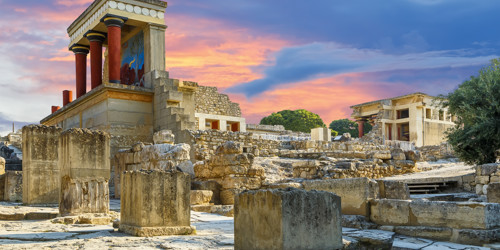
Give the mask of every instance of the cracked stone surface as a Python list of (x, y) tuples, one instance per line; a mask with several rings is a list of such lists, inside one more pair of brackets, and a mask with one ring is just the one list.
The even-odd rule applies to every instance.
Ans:
[[(227, 217), (215, 214), (191, 211), (191, 224), (197, 228), (197, 235), (180, 236), (135, 237), (116, 231), (111, 224), (107, 225), (67, 224), (69, 225), (53, 223), (48, 220), (32, 221), (34, 220), (10, 221), (0, 220), (0, 249), (43, 249), (47, 248), (64, 249), (97, 249), (102, 248), (153, 249), (234, 249), (234, 221), (232, 217)], [(368, 244), (375, 247), (379, 244), (392, 244), (392, 249), (470, 249), (490, 249), (490, 248), (458, 244), (446, 242), (437, 242), (432, 240), (403, 236), (387, 231), (370, 229), (366, 230), (347, 228), (343, 228), (343, 237), (351, 242), (351, 249), (356, 249), (356, 246), (364, 246)], [(50, 212), (55, 207), (26, 207), (16, 203), (2, 202), (0, 206), (0, 213), (13, 213), (17, 211), (27, 211), (31, 212), (42, 211)], [(119, 212), (119, 200), (110, 200), (110, 206), (111, 210)]]

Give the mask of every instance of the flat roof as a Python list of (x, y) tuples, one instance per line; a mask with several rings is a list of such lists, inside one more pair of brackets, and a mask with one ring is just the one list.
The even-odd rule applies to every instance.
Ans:
[(393, 100), (400, 99), (416, 95), (422, 95), (430, 97), (436, 97), (420, 92), (416, 92), (414, 93), (408, 94), (391, 98), (382, 99), (368, 102), (363, 103), (351, 106), (349, 107), (351, 108), (364, 106), (373, 104), (378, 103), (382, 101), (389, 100)]

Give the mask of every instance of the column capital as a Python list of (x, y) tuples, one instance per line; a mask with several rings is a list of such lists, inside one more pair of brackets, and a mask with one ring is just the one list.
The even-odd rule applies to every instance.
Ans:
[(101, 32), (92, 30), (88, 30), (90, 31), (86, 32), (84, 36), (91, 42), (95, 41), (98, 42), (103, 43), (106, 38), (106, 33)]
[(74, 44), (70, 46), (69, 50), (73, 51), (76, 54), (83, 54), (87, 55), (89, 52), (89, 47), (84, 45), (76, 44)]
[(111, 14), (107, 14), (99, 21), (104, 22), (104, 23), (107, 27), (112, 26), (120, 27), (121, 28), (128, 19), (127, 17), (120, 16)]

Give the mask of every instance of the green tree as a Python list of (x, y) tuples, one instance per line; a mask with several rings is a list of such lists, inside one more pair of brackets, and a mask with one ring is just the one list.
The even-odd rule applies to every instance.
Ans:
[(260, 124), (267, 125), (283, 125), (286, 130), (290, 130), (298, 132), (303, 132), (310, 133), (312, 128), (322, 127), (326, 127), (323, 121), (319, 115), (303, 109), (296, 110), (283, 110), (276, 113), (273, 113), (270, 115), (261, 119)]
[(447, 138), (459, 158), (465, 162), (471, 164), (482, 164), (495, 162), (495, 151), (500, 149), (500, 64), (498, 60), (493, 60), (490, 65), (481, 69), (478, 76), (473, 76), (468, 80), (459, 85), (456, 90), (443, 97), (441, 104), (448, 109), (449, 114), (455, 117), (455, 126), (447, 132)]
[[(350, 119), (338, 119), (340, 120), (335, 120), (330, 123), (329, 128), (338, 132), (339, 136), (345, 133), (350, 133), (352, 138), (357, 138), (359, 134), (358, 131), (358, 126), (357, 122), (349, 120)], [(365, 134), (371, 131), (372, 127), (368, 122), (364, 122), (364, 130)]]

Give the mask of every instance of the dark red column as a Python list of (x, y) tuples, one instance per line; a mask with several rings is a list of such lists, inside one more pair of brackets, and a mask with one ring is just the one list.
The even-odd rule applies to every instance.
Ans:
[(101, 19), (107, 27), (108, 31), (108, 61), (109, 83), (120, 83), (120, 78), (121, 56), (121, 29), (128, 18), (107, 14)]
[(103, 33), (91, 30), (85, 34), (86, 38), (89, 40), (90, 46), (90, 55), (91, 77), (91, 89), (95, 88), (102, 84), (102, 45), (106, 37), (107, 36)]
[(60, 109), (60, 106), (52, 106), (51, 109), (51, 113), (55, 113), (56, 111)]
[(64, 90), (63, 93), (63, 106), (65, 106), (71, 102), (72, 102), (72, 91), (68, 90)]
[(360, 120), (356, 122), (358, 123), (358, 137), (361, 138), (364, 134), (364, 122), (366, 121)]
[(78, 98), (86, 93), (86, 83), (87, 61), (87, 55), (89, 52), (89, 47), (83, 45), (75, 44), (70, 47), (70, 49), (75, 53), (76, 75), (76, 98)]

